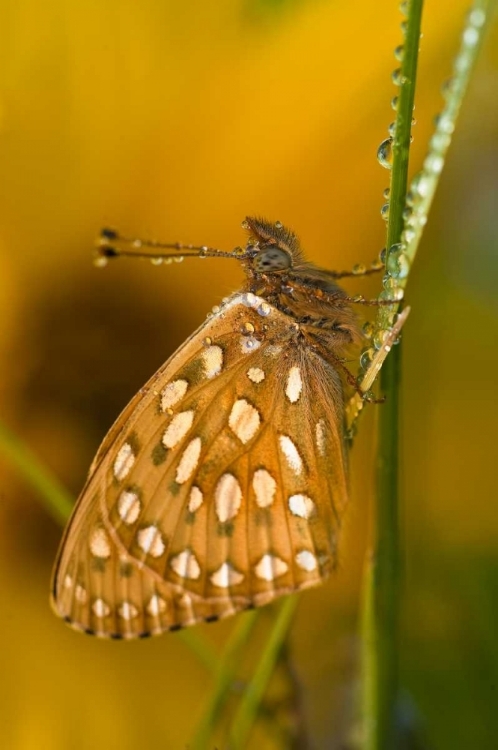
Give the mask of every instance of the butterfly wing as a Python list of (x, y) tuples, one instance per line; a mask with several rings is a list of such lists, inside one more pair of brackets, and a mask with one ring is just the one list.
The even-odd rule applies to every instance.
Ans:
[(336, 371), (313, 347), (294, 320), (251, 293), (234, 295), (163, 366), (124, 411), (101, 446), (65, 534), (54, 573), (53, 598), (56, 611), (75, 627), (103, 636), (134, 637), (214, 619), (271, 601), (275, 597), (319, 583), (335, 564), (337, 533), (347, 494), (345, 456), (342, 431), (342, 388)]

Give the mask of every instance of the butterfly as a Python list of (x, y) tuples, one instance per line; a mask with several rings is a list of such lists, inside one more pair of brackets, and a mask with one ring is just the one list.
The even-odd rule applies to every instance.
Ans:
[[(362, 338), (346, 294), (336, 283), (345, 274), (321, 269), (306, 260), (296, 235), (280, 223), (247, 217), (243, 225), (251, 233), (246, 248), (227, 253), (205, 247), (185, 246), (190, 255), (238, 258), (246, 275), (243, 288), (224, 300), (127, 405), (101, 444), (64, 534), (53, 572), (52, 603), (56, 613), (74, 628), (96, 636), (126, 639), (151, 635), (225, 617), (321, 583), (335, 567), (341, 519), (348, 500), (347, 454), (344, 424), (344, 381), (357, 388), (355, 380), (343, 364), (343, 353)], [(131, 251), (117, 249), (110, 242), (121, 239), (113, 230), (104, 230), (100, 258), (137, 253), (142, 244), (135, 242)], [(149, 242), (149, 248), (182, 247)]]

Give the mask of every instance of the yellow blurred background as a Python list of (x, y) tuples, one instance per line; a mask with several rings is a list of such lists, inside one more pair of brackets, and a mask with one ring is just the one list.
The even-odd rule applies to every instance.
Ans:
[[(245, 241), (240, 222), (247, 213), (280, 220), (298, 232), (311, 260), (334, 269), (372, 260), (383, 246), (385, 227), (379, 212), (388, 176), (374, 158), (391, 118), (393, 50), (401, 41), (398, 2), (301, 0), (131, 1), (4, 0), (0, 12), (0, 279), (0, 416), (77, 496), (100, 439), (129, 398), (202, 320), (208, 310), (242, 281), (236, 263), (208, 260), (156, 268), (147, 263), (117, 262), (100, 271), (92, 266), (92, 244), (101, 226), (114, 225), (128, 235), (187, 241), (229, 249)], [(496, 748), (498, 732), (498, 518), (496, 498), (496, 429), (498, 154), (497, 24), (487, 34), (407, 293), (412, 312), (404, 334), (402, 428), (402, 508), (405, 569), (401, 666), (407, 717), (417, 717), (430, 749)], [(72, 632), (50, 612), (48, 601), (50, 572), (61, 532), (27, 484), (0, 456), (1, 746), (10, 750), (185, 748), (212, 683), (209, 673), (176, 633), (138, 643), (99, 642)], [(352, 729), (352, 697), (357, 686), (359, 591), (368, 530), (373, 472), (375, 407), (364, 417), (352, 457), (353, 492), (338, 574), (322, 588), (303, 594), (291, 638), (291, 654), (311, 748), (345, 749)], [(434, 116), (441, 106), (440, 84), (449, 76), (467, 1), (426, 0), (411, 164), (420, 168)], [(201, 634), (220, 649), (234, 627), (231, 621), (200, 627)], [(250, 746), (262, 750), (280, 746), (263, 722), (252, 735)], [(253, 661), (271, 626), (271, 608), (258, 627), (248, 658)], [(379, 282), (358, 280), (347, 288), (374, 296)]]

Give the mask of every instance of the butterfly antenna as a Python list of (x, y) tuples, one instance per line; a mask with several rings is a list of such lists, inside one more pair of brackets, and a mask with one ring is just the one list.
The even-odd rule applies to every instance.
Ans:
[(166, 243), (155, 240), (147, 240), (128, 238), (121, 235), (114, 229), (103, 228), (96, 242), (97, 250), (97, 257), (94, 263), (98, 266), (105, 266), (110, 258), (121, 257), (130, 257), (147, 259), (154, 263), (159, 264), (163, 262), (182, 261), (184, 257), (218, 257), (242, 259), (250, 257), (249, 251), (237, 246), (233, 251), (224, 251), (206, 246), (198, 246), (179, 242), (173, 243)]

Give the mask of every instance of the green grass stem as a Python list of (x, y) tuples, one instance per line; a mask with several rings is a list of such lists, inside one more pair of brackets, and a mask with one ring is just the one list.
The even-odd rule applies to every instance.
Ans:
[(214, 685), (201, 712), (200, 718), (189, 745), (189, 750), (205, 750), (210, 747), (209, 741), (213, 735), (227, 696), (232, 691), (239, 667), (242, 653), (246, 646), (253, 628), (260, 614), (259, 610), (254, 610), (241, 615), (234, 626), (229, 640), (218, 662), (218, 666), (216, 671)]
[[(24, 442), (0, 421), (0, 452), (11, 466), (17, 470), (22, 478), (33, 487), (43, 506), (57, 523), (62, 526), (67, 522), (74, 504), (74, 499), (71, 494), (59, 481), (53, 472), (49, 469), (45, 465)], [(181, 631), (177, 635), (190, 649), (208, 669), (213, 670), (218, 667), (219, 657), (206, 639), (193, 631)]]
[(258, 711), (269, 681), (272, 675), (293, 619), (294, 613), (299, 600), (297, 596), (289, 596), (283, 600), (273, 626), (251, 680), (245, 690), (232, 723), (229, 745), (230, 750), (244, 750), (256, 718)]
[(71, 494), (62, 484), (51, 470), (39, 459), (35, 455), (28, 446), (0, 421), (0, 451), (9, 464), (14, 467), (28, 484), (33, 488), (44, 507), (56, 522), (62, 525), (66, 522), (71, 512), (74, 503), (74, 499)]
[[(401, 348), (399, 344), (393, 348), (381, 371), (381, 391), (386, 397), (386, 402), (379, 411), (373, 541), (373, 548), (367, 563), (365, 610), (363, 617), (363, 670), (365, 750), (393, 750), (396, 746), (396, 726), (395, 715), (398, 690), (398, 630), (400, 561), (398, 507), (398, 421)], [(390, 253), (392, 248), (398, 248), (404, 225), (412, 117), (414, 101), (423, 0), (410, 0), (407, 12), (407, 20), (394, 136), (392, 140), (392, 164), (386, 249), (386, 268), (391, 270)], [(393, 310), (386, 307), (379, 310), (377, 325), (380, 332), (389, 329), (393, 322)], [(388, 273), (384, 281), (384, 295), (393, 294), (397, 287), (398, 273)]]
[[(364, 750), (390, 750), (396, 748), (396, 704), (398, 696), (398, 619), (400, 592), (400, 564), (398, 474), (398, 422), (401, 346), (396, 346), (386, 361), (381, 373), (381, 391), (387, 399), (379, 414), (375, 509), (372, 553), (369, 557), (365, 579), (362, 626), (363, 634)], [(382, 298), (404, 288), (425, 226), (432, 201), (441, 174), (455, 124), (493, 3), (489, 0), (477, 0), (468, 13), (459, 51), (454, 64), (454, 74), (444, 87), (445, 106), (436, 121), (436, 126), (422, 170), (413, 180), (407, 196), (407, 181), (411, 120), (415, 90), (418, 50), (423, 0), (410, 0), (407, 13), (407, 24), (394, 138), (392, 142), (392, 168), (386, 250), (386, 274)], [(376, 323), (376, 336), (381, 336), (395, 321), (397, 306), (380, 308)]]

